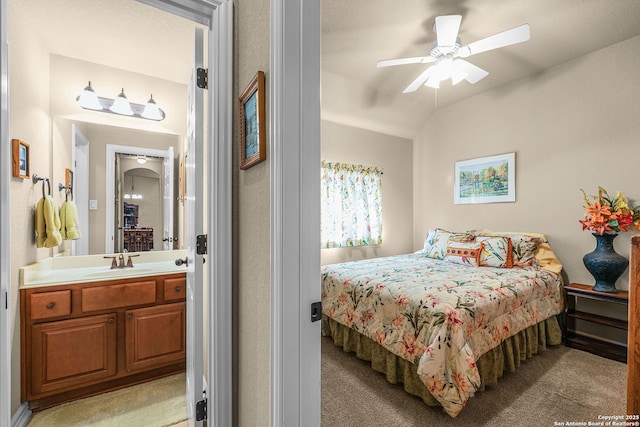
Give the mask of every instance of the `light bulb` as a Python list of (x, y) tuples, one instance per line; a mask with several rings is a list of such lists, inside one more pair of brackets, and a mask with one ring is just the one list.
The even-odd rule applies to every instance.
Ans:
[(144, 109), (141, 115), (144, 118), (152, 120), (162, 120), (164, 117), (164, 115), (157, 105), (153, 98), (152, 94)]
[(109, 109), (113, 112), (118, 114), (130, 116), (134, 114), (126, 97), (124, 93), (124, 89), (122, 89), (121, 93), (117, 96), (112, 105)]
[(87, 88), (86, 86), (83, 91), (76, 99), (77, 104), (83, 108), (87, 109), (96, 110), (102, 110), (103, 108), (99, 101), (97, 96), (91, 86), (91, 82), (89, 80)]

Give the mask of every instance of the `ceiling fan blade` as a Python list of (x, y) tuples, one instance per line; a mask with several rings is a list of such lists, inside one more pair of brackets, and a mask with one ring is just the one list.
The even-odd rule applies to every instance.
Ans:
[(400, 65), (420, 63), (429, 63), (434, 62), (435, 58), (431, 56), (424, 56), (422, 57), (414, 57), (397, 59), (385, 60), (378, 61), (377, 67), (384, 67)]
[(439, 16), (435, 18), (435, 28), (437, 36), (437, 45), (440, 47), (444, 46), (451, 47), (455, 46), (462, 17), (459, 15), (449, 15), (445, 16)]
[(417, 77), (402, 93), (407, 93), (414, 92), (423, 84), (427, 81), (434, 71), (436, 66), (430, 66)]
[(463, 78), (469, 82), (469, 83), (474, 84), (488, 75), (489, 73), (485, 70), (479, 67), (464, 60), (460, 59), (456, 59), (454, 62), (454, 66), (461, 70)]
[(488, 37), (469, 44), (460, 48), (458, 52), (457, 56), (464, 57), (507, 46), (523, 42), (530, 39), (530, 28), (528, 24), (525, 24)]

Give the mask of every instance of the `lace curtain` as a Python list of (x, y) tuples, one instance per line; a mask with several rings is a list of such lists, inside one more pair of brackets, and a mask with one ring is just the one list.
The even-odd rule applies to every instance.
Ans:
[(322, 248), (329, 248), (354, 246), (377, 245), (382, 243), (381, 180), (382, 171), (378, 168), (340, 163), (332, 163), (322, 162)]

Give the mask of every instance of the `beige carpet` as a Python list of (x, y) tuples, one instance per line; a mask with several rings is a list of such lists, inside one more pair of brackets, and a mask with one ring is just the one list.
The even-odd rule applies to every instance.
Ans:
[(606, 359), (584, 352), (562, 346), (555, 346), (521, 364), (515, 373), (507, 373), (498, 381), (498, 385), (477, 393), (470, 400), (459, 416), (452, 420), (440, 407), (428, 407), (418, 398), (408, 395), (400, 385), (389, 384), (383, 375), (372, 370), (369, 363), (356, 358), (354, 353), (344, 353), (341, 347), (335, 346), (330, 337), (323, 337), (322, 345), (322, 427), (357, 427), (386, 426), (401, 427), (424, 426), (496, 426), (541, 427), (558, 425), (569, 422), (597, 422), (599, 415), (624, 415), (626, 411), (626, 364)]
[(175, 424), (186, 419), (185, 380), (185, 374), (179, 374), (150, 382), (64, 404), (36, 413), (29, 422), (28, 427), (81, 427), (93, 426), (106, 427), (110, 426), (125, 427), (161, 427)]

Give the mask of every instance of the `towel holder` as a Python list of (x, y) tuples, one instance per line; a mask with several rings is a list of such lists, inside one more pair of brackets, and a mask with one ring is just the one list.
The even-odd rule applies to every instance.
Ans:
[(59, 191), (66, 190), (65, 193), (65, 200), (69, 201), (68, 200), (69, 193), (71, 196), (71, 200), (73, 200), (73, 186), (71, 185), (66, 186), (61, 183), (58, 184), (58, 189)]
[(38, 176), (37, 174), (33, 174), (32, 176), (32, 180), (33, 184), (35, 184), (40, 181), (44, 181), (42, 183), (42, 191), (43, 199), (45, 196), (45, 182), (47, 183), (48, 189), (48, 195), (51, 195), (51, 187), (49, 178), (43, 177)]

